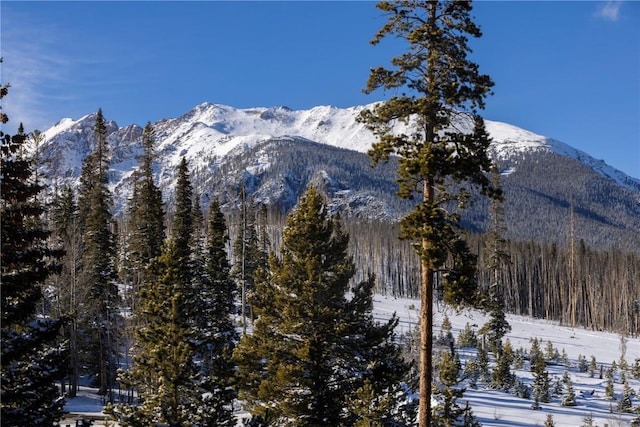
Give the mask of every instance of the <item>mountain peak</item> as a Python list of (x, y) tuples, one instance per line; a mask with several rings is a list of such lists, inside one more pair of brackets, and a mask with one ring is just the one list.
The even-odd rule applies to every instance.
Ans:
[[(305, 110), (295, 110), (282, 106), (239, 109), (225, 105), (203, 102), (178, 118), (161, 120), (154, 124), (158, 148), (166, 158), (162, 161), (169, 164), (184, 156), (190, 161), (193, 167), (203, 170), (210, 168), (213, 159), (220, 159), (235, 149), (245, 150), (260, 142), (276, 138), (293, 137), (365, 153), (370, 149), (376, 137), (364, 125), (356, 120), (360, 112), (366, 108), (372, 108), (377, 104), (340, 108), (333, 106), (318, 106)], [(577, 160), (602, 175), (633, 191), (640, 191), (640, 181), (630, 177), (581, 151), (561, 142), (503, 122), (486, 120), (486, 128), (493, 140), (491, 147), (492, 154), (499, 159), (505, 159), (533, 151), (548, 151)], [(75, 120), (63, 119), (45, 133), (45, 139), (54, 143), (58, 140), (69, 140), (69, 134), (80, 132), (91, 141), (92, 126), (96, 113)], [(137, 144), (133, 139), (139, 136), (140, 130), (131, 128), (128, 132), (118, 129), (116, 122), (109, 122), (109, 132), (128, 142), (113, 141), (121, 148), (128, 143)], [(462, 129), (470, 128), (468, 123), (459, 123)], [(126, 159), (126, 153), (120, 153), (119, 158)], [(517, 169), (517, 163), (512, 166)]]

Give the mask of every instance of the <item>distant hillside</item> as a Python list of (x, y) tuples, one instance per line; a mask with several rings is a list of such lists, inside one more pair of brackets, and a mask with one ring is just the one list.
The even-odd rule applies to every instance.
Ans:
[[(329, 196), (332, 208), (354, 218), (396, 221), (410, 209), (412, 202), (399, 200), (395, 195), (395, 166), (392, 162), (372, 168), (366, 152), (375, 137), (354, 119), (365, 106), (343, 109), (319, 107), (303, 111), (295, 111), (282, 107), (238, 110), (230, 107), (204, 103), (178, 118), (154, 122), (158, 155), (155, 172), (170, 209), (178, 164), (183, 155), (188, 160), (196, 191), (205, 207), (212, 197), (220, 198), (226, 211), (231, 213), (237, 205), (240, 184), (244, 183), (257, 202), (273, 206), (284, 212), (291, 208), (309, 182), (313, 182)], [(572, 206), (576, 237), (591, 246), (604, 248), (614, 245), (640, 253), (640, 182), (568, 145), (504, 123), (487, 121), (487, 128), (494, 140), (491, 151), (500, 168), (505, 195), (505, 208), (509, 238), (565, 244), (569, 235)], [(44, 133), (46, 140), (41, 152), (42, 170), (54, 187), (67, 183), (75, 185), (80, 174), (82, 161), (89, 151), (93, 140), (93, 114), (77, 120), (64, 119)], [(141, 128), (136, 125), (121, 127), (110, 121), (108, 128), (112, 157), (110, 179), (115, 198), (115, 213), (122, 212), (130, 193), (130, 179), (140, 153)], [(464, 217), (465, 225), (473, 230), (483, 230), (487, 216), (487, 202), (479, 199)], [(463, 129), (469, 123), (458, 123)]]

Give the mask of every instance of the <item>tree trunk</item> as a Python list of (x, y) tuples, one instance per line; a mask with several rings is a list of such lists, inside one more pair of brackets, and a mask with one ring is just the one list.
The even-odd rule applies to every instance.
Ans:
[[(419, 402), (418, 423), (419, 427), (429, 427), (431, 423), (432, 359), (433, 337), (433, 296), (434, 272), (430, 261), (425, 258), (425, 254), (428, 248), (428, 240), (422, 237), (421, 244), (422, 253), (421, 258), (421, 311), (420, 316), (421, 334), (420, 355)], [(434, 192), (430, 180), (426, 180), (424, 184), (423, 194), (425, 201), (430, 202), (434, 199)]]

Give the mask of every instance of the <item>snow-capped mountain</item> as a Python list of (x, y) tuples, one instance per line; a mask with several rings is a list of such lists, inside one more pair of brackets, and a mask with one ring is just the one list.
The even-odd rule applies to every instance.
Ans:
[[(170, 206), (178, 163), (183, 156), (187, 159), (196, 190), (205, 205), (211, 197), (222, 197), (224, 202), (231, 202), (240, 182), (244, 182), (260, 202), (280, 204), (287, 208), (293, 205), (299, 194), (310, 181), (318, 182), (327, 187), (335, 207), (357, 216), (375, 216), (379, 218), (397, 219), (406, 212), (407, 205), (394, 200), (394, 168), (389, 165), (372, 169), (366, 153), (376, 138), (356, 119), (360, 112), (371, 105), (343, 109), (327, 106), (297, 111), (284, 107), (239, 109), (204, 102), (180, 117), (161, 120), (153, 124), (158, 155), (155, 173)], [(595, 218), (605, 218), (604, 222), (626, 228), (630, 226), (640, 228), (640, 224), (626, 217), (640, 216), (640, 180), (630, 177), (581, 151), (560, 142), (505, 123), (486, 120), (487, 129), (492, 138), (491, 153), (498, 162), (505, 181), (518, 182), (516, 177), (529, 176), (536, 167), (530, 160), (534, 157), (544, 163), (555, 162), (553, 168), (557, 172), (578, 167), (590, 176), (557, 175), (555, 181), (569, 181), (576, 189), (576, 194), (569, 195), (553, 189), (531, 188), (533, 194), (544, 192), (546, 198), (566, 208), (570, 196)], [(93, 140), (94, 113), (76, 120), (64, 119), (43, 133), (46, 141), (41, 152), (42, 170), (54, 186), (77, 183), (84, 157), (90, 152)], [(119, 126), (113, 122), (108, 122), (108, 139), (112, 152), (110, 181), (114, 194), (116, 212), (122, 212), (130, 192), (130, 179), (141, 151), (140, 138), (143, 129), (137, 125)], [(624, 219), (607, 219), (606, 206), (596, 208), (590, 205), (592, 197), (581, 194), (577, 179), (598, 181), (597, 192), (621, 193)], [(471, 122), (460, 121), (455, 127), (470, 130)], [(509, 185), (505, 185), (507, 204), (516, 203), (509, 199)], [(528, 184), (517, 184), (518, 188), (532, 186)], [(531, 182), (548, 179), (540, 176)]]

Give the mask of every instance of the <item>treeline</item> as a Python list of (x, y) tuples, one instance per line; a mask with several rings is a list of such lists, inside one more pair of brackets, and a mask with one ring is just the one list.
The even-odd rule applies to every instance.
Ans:
[[(550, 243), (524, 242), (505, 240), (506, 261), (501, 264), (499, 271), (499, 288), (503, 294), (506, 312), (557, 321), (570, 326), (580, 326), (595, 330), (616, 332), (636, 336), (640, 335), (640, 255), (614, 247), (607, 250), (590, 249), (582, 239), (565, 246)], [(417, 258), (411, 246), (411, 242), (398, 240), (398, 225), (375, 221), (347, 221), (345, 226), (352, 237), (351, 247), (361, 276), (373, 271), (378, 278), (377, 292), (398, 296), (419, 297), (419, 285), (417, 281), (419, 270)], [(493, 273), (489, 267), (491, 262), (490, 235), (486, 234), (467, 234), (467, 241), (478, 257), (478, 282), (480, 289), (487, 291), (492, 283)]]
[[(558, 321), (567, 326), (580, 326), (599, 331), (609, 331), (636, 336), (640, 335), (640, 256), (635, 253), (626, 252), (613, 247), (608, 250), (593, 250), (587, 247), (583, 241), (576, 241), (567, 247), (531, 242), (508, 242), (509, 261), (500, 267), (500, 287), (503, 291), (506, 310), (512, 313)], [(487, 265), (489, 255), (483, 249), (487, 240), (482, 236), (471, 236), (479, 252), (479, 266)], [(479, 269), (479, 282), (482, 287), (487, 288), (491, 278), (490, 273)]]

